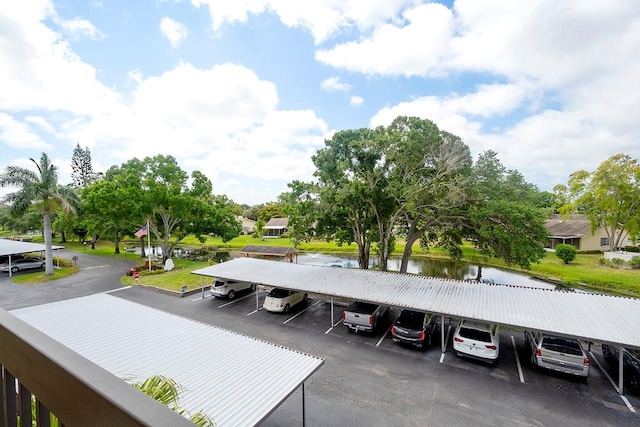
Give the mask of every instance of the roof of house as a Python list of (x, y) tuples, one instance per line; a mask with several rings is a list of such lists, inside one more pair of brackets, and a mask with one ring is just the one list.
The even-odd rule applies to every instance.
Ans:
[(273, 246), (247, 245), (240, 250), (240, 255), (255, 255), (278, 256), (285, 256), (289, 254), (296, 254), (298, 253), (296, 249), (291, 247)]
[(242, 216), (237, 216), (236, 219), (241, 222), (244, 223), (249, 223), (254, 224), (257, 222), (253, 220)]
[(584, 218), (574, 219), (553, 218), (546, 221), (546, 230), (554, 237), (581, 237), (591, 234), (591, 225), (589, 220)]
[(192, 272), (199, 275), (228, 278), (301, 291), (414, 309), (457, 318), (462, 318), (545, 332), (597, 342), (602, 342), (640, 349), (640, 337), (637, 326), (640, 322), (640, 299), (576, 292), (560, 291), (520, 286), (490, 284), (377, 271), (304, 265), (248, 258), (239, 258)]
[(287, 217), (283, 217), (285, 218), (272, 218), (265, 224), (264, 228), (269, 229), (282, 229), (287, 227), (289, 218)]
[(97, 294), (89, 296), (11, 311), (12, 314), (120, 378), (138, 382), (154, 375), (162, 375), (175, 381), (183, 387), (179, 405), (192, 413), (200, 411), (210, 416), (219, 427), (259, 424), (308, 378), (324, 364), (323, 359), (278, 345), (165, 312), (106, 294)]

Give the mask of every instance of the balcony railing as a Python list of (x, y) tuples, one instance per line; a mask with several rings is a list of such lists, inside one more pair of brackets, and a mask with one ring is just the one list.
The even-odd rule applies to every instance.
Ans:
[(54, 414), (60, 426), (194, 426), (190, 421), (149, 397), (124, 381), (76, 353), (7, 312), (0, 308), (0, 426), (10, 427), (23, 426), (50, 426), (50, 414)]

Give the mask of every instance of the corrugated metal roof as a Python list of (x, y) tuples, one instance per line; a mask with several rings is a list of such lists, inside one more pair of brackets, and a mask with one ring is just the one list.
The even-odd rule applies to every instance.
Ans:
[(90, 296), (12, 311), (16, 316), (117, 376), (138, 381), (153, 375), (162, 375), (172, 379), (184, 387), (179, 405), (192, 413), (200, 411), (210, 416), (218, 426), (252, 426), (263, 420), (324, 363), (323, 359), (161, 311), (105, 294)]
[(455, 317), (472, 319), (569, 336), (596, 342), (607, 342), (640, 349), (640, 303), (638, 299), (577, 292), (548, 290), (522, 286), (500, 285), (364, 270), (303, 265), (246, 258), (241, 258), (198, 270), (192, 273), (207, 276), (229, 278), (308, 292), (410, 308)]
[[(0, 241), (0, 255), (7, 255), (20, 254), (32, 252), (38, 252), (45, 251), (46, 248), (44, 244), (35, 243), (20, 241), (16, 241), (2, 238)], [(53, 249), (63, 249), (65, 246), (52, 246)]]

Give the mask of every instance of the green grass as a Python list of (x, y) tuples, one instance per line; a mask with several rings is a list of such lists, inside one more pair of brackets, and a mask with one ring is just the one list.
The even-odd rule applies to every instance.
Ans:
[(18, 284), (25, 285), (37, 284), (59, 279), (66, 277), (73, 274), (79, 270), (72, 267), (64, 267), (62, 268), (54, 268), (54, 274), (50, 276), (45, 275), (44, 271), (32, 272), (34, 273), (21, 274), (17, 276), (13, 276), (12, 279), (13, 282)]
[[(152, 272), (142, 271), (141, 276), (138, 280), (137, 284), (142, 285), (156, 286), (171, 290), (180, 291), (183, 286), (187, 286), (187, 290), (195, 289), (210, 284), (211, 278), (204, 278), (203, 282), (203, 276), (192, 274), (191, 271), (206, 267), (212, 264), (208, 262), (200, 262), (177, 259), (174, 259), (175, 268), (169, 272), (165, 272), (161, 270)], [(120, 281), (124, 285), (136, 285), (135, 279), (131, 276), (123, 276)]]

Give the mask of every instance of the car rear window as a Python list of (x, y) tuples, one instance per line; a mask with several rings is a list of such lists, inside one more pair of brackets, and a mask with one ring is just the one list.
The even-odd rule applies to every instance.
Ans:
[(267, 295), (270, 297), (279, 298), (283, 298), (288, 296), (289, 295), (289, 291), (284, 289), (276, 289), (278, 288), (271, 290), (269, 294)]
[(459, 335), (464, 338), (471, 339), (478, 341), (485, 342), (491, 342), (491, 336), (489, 332), (465, 327), (464, 326), (460, 328)]
[(558, 337), (545, 337), (543, 341), (541, 346), (546, 349), (572, 355), (582, 355), (582, 350), (579, 344), (576, 340), (572, 340)]
[(398, 318), (395, 323), (398, 326), (410, 328), (421, 329), (423, 326), (425, 315), (424, 313), (407, 310), (403, 310)]

